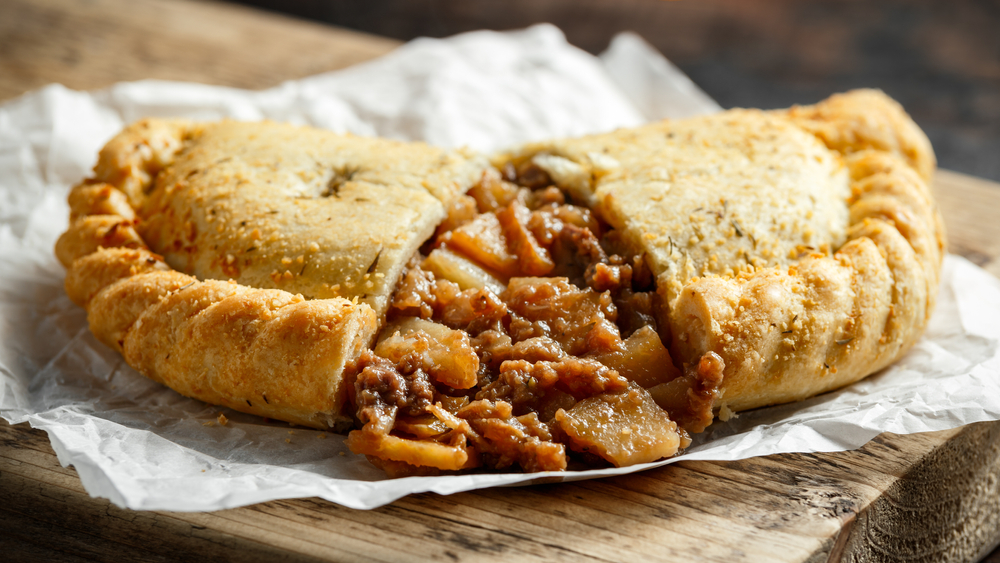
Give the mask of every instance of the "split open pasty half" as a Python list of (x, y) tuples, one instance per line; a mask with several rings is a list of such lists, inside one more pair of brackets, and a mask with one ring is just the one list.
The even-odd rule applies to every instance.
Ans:
[(892, 363), (919, 338), (933, 309), (944, 246), (943, 226), (929, 187), (936, 161), (926, 137), (896, 103), (878, 91), (858, 91), (833, 97), (817, 105), (778, 111), (735, 110), (700, 118), (662, 122), (601, 135), (531, 145), (501, 159), (522, 166), (528, 161), (548, 172), (555, 182), (599, 213), (621, 236), (630, 251), (641, 256), (652, 272), (665, 306), (659, 310), (660, 331), (676, 361), (690, 364), (710, 352), (720, 355), (726, 366), (717, 406), (740, 410), (801, 399), (851, 383)]
[(150, 119), (131, 124), (102, 149), (92, 178), (76, 186), (70, 194), (71, 226), (58, 242), (55, 253), (68, 268), (67, 291), (76, 302), (88, 308), (90, 326), (98, 338), (123, 353), (130, 366), (186, 395), (247, 412), (311, 426), (343, 426), (346, 388), (341, 378), (345, 367), (372, 341), (404, 265), (446, 216), (446, 206), (480, 178), (485, 159), (420, 144), (351, 136), (275, 123), (207, 122)]
[(260, 415), (319, 428), (355, 426), (347, 443), (391, 475), (518, 467), (527, 471), (563, 470), (573, 463), (627, 465), (672, 456), (719, 414), (806, 398), (856, 381), (894, 361), (918, 339), (933, 308), (944, 245), (943, 228), (929, 189), (935, 159), (925, 136), (896, 103), (878, 91), (855, 91), (809, 106), (776, 111), (738, 110), (579, 138), (533, 144), (486, 159), (464, 151), (350, 136), (273, 123), (143, 121), (129, 126), (103, 149), (93, 176), (70, 193), (71, 225), (57, 245), (71, 299), (87, 308), (92, 331), (138, 371), (190, 397)]

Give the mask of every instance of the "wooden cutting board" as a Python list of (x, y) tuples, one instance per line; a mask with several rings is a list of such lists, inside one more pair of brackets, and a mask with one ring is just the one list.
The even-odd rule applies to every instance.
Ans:
[[(356, 511), (316, 499), (276, 501), (206, 514), (128, 511), (87, 496), (74, 469), (60, 466), (43, 432), (0, 422), (0, 561), (199, 561), (479, 560), (782, 561), (976, 560), (1000, 541), (1000, 423), (981, 423), (949, 431), (903, 436), (883, 434), (859, 450), (843, 453), (778, 455), (735, 462), (687, 462), (630, 476), (577, 483), (491, 489), (448, 496), (418, 494), (373, 511)], [(126, 80), (164, 78), (257, 88), (359, 62), (392, 50), (396, 42), (222, 4), (153, 0), (6, 0), (0, 3), (0, 100), (56, 81), (83, 90)], [(950, 249), (1000, 276), (1000, 185), (942, 170), (934, 185), (949, 231)]]

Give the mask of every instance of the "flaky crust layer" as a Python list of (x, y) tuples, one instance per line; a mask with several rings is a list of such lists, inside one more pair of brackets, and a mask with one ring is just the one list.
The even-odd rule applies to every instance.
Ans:
[(944, 249), (943, 226), (927, 184), (934, 170), (934, 156), (924, 135), (896, 103), (879, 91), (857, 91), (833, 97), (816, 105), (772, 112), (737, 110), (690, 120), (661, 122), (633, 130), (533, 145), (497, 159), (500, 163), (533, 161), (580, 200), (589, 204), (622, 231), (656, 276), (664, 304), (659, 327), (675, 360), (692, 365), (709, 352), (720, 355), (726, 366), (718, 407), (727, 412), (802, 399), (859, 380), (896, 360), (922, 333), (933, 308)]

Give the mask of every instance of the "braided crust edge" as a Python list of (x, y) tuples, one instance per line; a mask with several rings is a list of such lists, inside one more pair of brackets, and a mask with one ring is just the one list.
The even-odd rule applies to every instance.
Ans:
[(732, 278), (706, 277), (689, 281), (669, 314), (673, 351), (689, 361), (712, 351), (722, 357), (726, 367), (718, 408), (734, 411), (799, 400), (853, 383), (891, 364), (914, 344), (923, 332), (934, 307), (945, 245), (944, 226), (928, 185), (934, 169), (934, 157), (927, 139), (897, 103), (880, 92), (867, 90), (834, 96), (816, 105), (778, 111), (842, 155), (851, 177), (850, 220), (847, 242), (831, 255), (812, 254), (786, 270), (768, 269)]
[[(306, 300), (301, 296), (277, 289), (255, 289), (228, 281), (202, 281), (171, 269), (160, 256), (149, 251), (136, 229), (135, 210), (156, 173), (181, 150), (191, 125), (183, 121), (161, 121), (146, 129), (140, 143), (125, 150), (108, 143), (93, 178), (74, 187), (70, 194), (71, 225), (56, 243), (56, 255), (67, 269), (65, 289), (72, 300), (87, 310), (91, 332), (102, 342), (121, 353), (127, 363), (146, 376), (186, 396), (245, 412), (322, 429), (347, 427), (351, 420), (341, 414), (348, 392), (344, 376), (346, 366), (370, 344), (378, 328), (378, 317), (369, 305), (341, 298)], [(122, 155), (119, 162), (109, 163), (112, 155)]]

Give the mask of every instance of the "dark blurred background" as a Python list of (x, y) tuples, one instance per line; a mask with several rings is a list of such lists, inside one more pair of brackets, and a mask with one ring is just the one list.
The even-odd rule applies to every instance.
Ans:
[(510, 30), (545, 21), (562, 28), (571, 43), (594, 54), (603, 51), (618, 31), (633, 30), (650, 42), (723, 106), (772, 108), (817, 101), (832, 93), (858, 87), (879, 87), (901, 102), (931, 138), (942, 167), (1000, 181), (1000, 0), (677, 0), (237, 0), (244, 4), (402, 40), (423, 36), (442, 37), (477, 29)]

